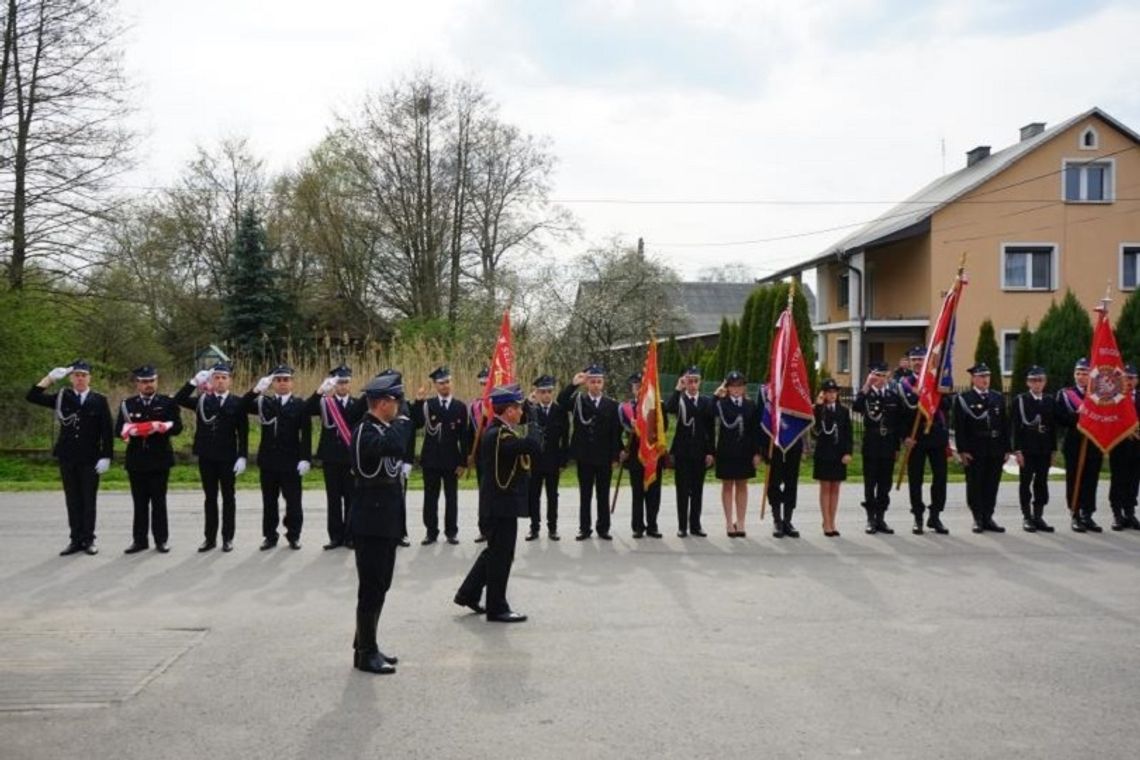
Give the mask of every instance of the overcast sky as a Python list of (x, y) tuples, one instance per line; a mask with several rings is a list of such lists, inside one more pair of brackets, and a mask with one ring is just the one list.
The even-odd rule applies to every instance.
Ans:
[(479, 80), (501, 105), (505, 117), (525, 130), (550, 137), (559, 158), (554, 196), (574, 210), (585, 236), (561, 256), (616, 235), (645, 238), (648, 248), (691, 277), (706, 266), (743, 261), (757, 276), (819, 252), (865, 221), (942, 173), (964, 166), (964, 152), (980, 143), (999, 149), (1017, 140), (1019, 127), (1031, 121), (1057, 122), (1096, 105), (1139, 130), (1140, 1), (1008, 0), (653, 1), (430, 0), (391, 2), (372, 0), (121, 0), (121, 10), (133, 25), (127, 47), (129, 72), (138, 86), (139, 118), (147, 138), (135, 184), (163, 186), (173, 180), (195, 149), (229, 135), (245, 135), (273, 169), (292, 167), (324, 134), (335, 110), (347, 111), (368, 91), (423, 66)]

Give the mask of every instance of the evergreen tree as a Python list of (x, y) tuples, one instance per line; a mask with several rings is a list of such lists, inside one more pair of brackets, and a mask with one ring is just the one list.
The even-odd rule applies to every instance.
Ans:
[(270, 253), (267, 249), (265, 231), (253, 208), (249, 206), (242, 216), (230, 259), (226, 282), (227, 294), (223, 306), (222, 323), (223, 337), (239, 356), (247, 357), (259, 367), (278, 359), (284, 350), (290, 319), (290, 307), (286, 296), (278, 283), (278, 273), (273, 267)]
[(681, 373), (684, 360), (678, 344), (674, 335), (670, 335), (663, 348), (659, 357), (659, 372), (666, 374), (671, 374), (675, 375)]
[(1003, 389), (999, 349), (992, 320), (986, 319), (981, 323), (977, 340), (974, 357), (974, 364), (984, 363), (991, 369), (991, 389), (1001, 393)]
[(1124, 301), (1115, 324), (1115, 335), (1124, 363), (1140, 364), (1140, 289), (1132, 291)]
[(715, 351), (712, 359), (705, 370), (710, 379), (721, 379), (727, 371), (728, 356), (731, 346), (731, 328), (726, 316), (722, 321)]
[(1088, 356), (1092, 338), (1092, 325), (1089, 313), (1069, 289), (1060, 304), (1054, 302), (1047, 311), (1033, 336), (1033, 349), (1036, 360), (1048, 373), (1048, 390), (1055, 391), (1071, 382), (1073, 367), (1077, 359)]
[(739, 339), (740, 329), (739, 322), (734, 320), (730, 324), (729, 349), (726, 354), (726, 358), (725, 373), (734, 369), (743, 372), (743, 368), (738, 365), (735, 360), (736, 356), (735, 351)]
[(1029, 329), (1027, 320), (1021, 326), (1013, 359), (1010, 392), (1019, 393), (1025, 386), (1025, 377), (1029, 369), (1035, 362), (1033, 346), (1033, 335)]
[(778, 289), (777, 285), (768, 285), (759, 289), (750, 327), (750, 344), (748, 348), (746, 373), (761, 382), (768, 381), (768, 358), (773, 330), (772, 305)]
[(747, 298), (740, 320), (736, 338), (733, 344), (732, 359), (730, 363), (736, 368), (745, 373), (749, 374), (748, 355), (751, 338), (752, 316), (756, 307), (756, 302), (759, 290), (754, 290)]

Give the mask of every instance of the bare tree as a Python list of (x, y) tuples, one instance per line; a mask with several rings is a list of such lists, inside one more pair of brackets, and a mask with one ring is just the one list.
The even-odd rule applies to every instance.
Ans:
[(108, 193), (110, 180), (126, 169), (133, 135), (124, 127), (129, 91), (122, 69), (121, 42), (124, 28), (115, 17), (114, 3), (107, 0), (8, 0), (4, 17), (5, 40), (0, 110), (0, 218), (12, 247), (5, 252), (8, 285), (14, 289), (24, 288), (26, 269), (32, 261), (40, 260), (43, 269), (58, 276), (75, 276), (99, 253), (89, 243), (91, 227), (106, 218), (116, 202)]

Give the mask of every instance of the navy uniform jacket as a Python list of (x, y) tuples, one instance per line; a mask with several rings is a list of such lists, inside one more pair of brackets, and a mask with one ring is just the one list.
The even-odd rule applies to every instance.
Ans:
[(716, 449), (714, 423), (713, 398), (699, 394), (695, 401), (684, 393), (675, 390), (664, 405), (664, 411), (677, 415), (676, 428), (670, 451), (674, 459), (702, 459), (706, 456), (714, 454)]
[[(885, 384), (880, 390), (861, 391), (856, 395), (852, 409), (863, 416), (864, 429), (862, 444), (862, 451), (864, 458), (894, 458), (900, 446), (900, 436), (899, 423), (901, 403), (897, 392)], [(909, 434), (909, 428), (904, 434)]]
[(25, 397), (29, 402), (56, 410), (58, 421), (60, 425), (59, 434), (52, 451), (53, 455), (62, 462), (72, 464), (94, 464), (101, 458), (111, 459), (113, 455), (113, 433), (112, 418), (106, 397), (94, 391), (88, 391), (85, 402), (80, 407), (78, 395), (71, 388), (66, 388), (57, 393), (49, 393), (37, 386), (33, 386)]
[(947, 420), (953, 401), (953, 393), (942, 393), (938, 412), (935, 415), (928, 434), (926, 430), (926, 418), (918, 411), (917, 380), (914, 374), (910, 373), (899, 380), (894, 387), (900, 401), (899, 425), (898, 429), (901, 440), (909, 437), (914, 429), (915, 417), (919, 418), (918, 428), (915, 434), (916, 448), (946, 448), (949, 444), (949, 430)]
[(437, 397), (414, 401), (411, 405), (411, 416), (416, 429), (426, 429), (420, 455), (421, 468), (452, 472), (457, 468), (466, 466), (469, 448), (469, 422), (467, 405), (452, 395), (445, 412), (442, 401)]
[[(1064, 448), (1073, 453), (1077, 451), (1084, 436), (1077, 428), (1079, 406), (1083, 400), (1085, 392), (1073, 386), (1067, 386), (1057, 392), (1054, 409), (1054, 418), (1058, 426), (1065, 428), (1063, 443)], [(1089, 452), (1100, 451), (1094, 447), (1089, 447)]]
[(568, 414), (556, 401), (552, 401), (548, 410), (544, 410), (540, 404), (528, 404), (526, 408), (526, 420), (529, 425), (534, 425), (541, 431), (543, 443), (542, 451), (532, 459), (532, 472), (548, 474), (555, 472), (566, 466), (569, 458), (570, 432)]
[(192, 398), (195, 387), (194, 383), (186, 383), (174, 396), (175, 402), (184, 408), (195, 411), (196, 423), (193, 447), (193, 453), (201, 459), (230, 463), (241, 457), (248, 458), (248, 444), (249, 422), (241, 397), (231, 392), (227, 394), (224, 402), (220, 403), (217, 394), (207, 393)]
[(541, 453), (542, 447), (541, 433), (538, 428), (529, 425), (527, 437), (522, 437), (499, 420), (495, 419), (483, 434), (480, 441), (479, 460), (484, 474), (480, 482), (480, 515), (491, 519), (529, 517), (528, 491), (529, 475), (533, 458)]
[(713, 400), (714, 428), (716, 434), (715, 455), (717, 460), (739, 460), (751, 462), (754, 456), (759, 453), (759, 437), (760, 417), (756, 403), (752, 399), (742, 397), (739, 409), (731, 397), (726, 397)]
[(989, 390), (983, 393), (973, 388), (957, 395), (954, 405), (954, 422), (956, 447), (959, 452), (984, 457), (1000, 457), (1009, 452), (1010, 437), (1009, 424), (1004, 398), (997, 392)]
[(353, 535), (399, 538), (404, 534), (405, 511), (401, 471), (409, 439), (414, 438), (414, 427), (410, 420), (401, 417), (388, 424), (367, 413), (353, 431), (351, 451), (352, 468), (355, 475), (355, 488), (350, 520)]
[(1011, 413), (1013, 450), (1018, 451), (1025, 455), (1047, 455), (1055, 451), (1057, 427), (1055, 416), (1055, 397), (1043, 394), (1040, 400), (1034, 398), (1029, 391), (1017, 396), (1012, 403)]
[(173, 423), (173, 427), (166, 433), (156, 433), (146, 437), (131, 437), (127, 439), (125, 467), (128, 472), (150, 472), (171, 468), (174, 464), (173, 450), (170, 438), (182, 431), (181, 413), (173, 397), (155, 393), (148, 403), (139, 395), (129, 397), (122, 402), (115, 427), (116, 434), (121, 436), (124, 427), (128, 422), (133, 423), (160, 421)]
[(608, 465), (618, 460), (621, 447), (621, 431), (617, 402), (604, 395), (596, 408), (585, 390), (573, 385), (567, 385), (558, 396), (557, 403), (569, 413), (573, 427), (570, 442), (571, 456), (579, 463), (599, 466)]
[(308, 415), (318, 417), (321, 425), (316, 455), (325, 463), (348, 465), (352, 463), (348, 447), (340, 437), (335, 425), (325, 409), (322, 399), (328, 398), (325, 403), (336, 403), (340, 405), (343, 416), (350, 433), (360, 421), (367, 410), (367, 403), (363, 397), (354, 398), (347, 396), (342, 404), (340, 397), (333, 395), (326, 397), (314, 392), (305, 403)]
[(250, 390), (242, 399), (248, 413), (258, 415), (261, 428), (261, 439), (258, 452), (257, 461), (259, 469), (277, 472), (296, 472), (298, 461), (311, 461), (311, 419), (305, 402), (295, 395), (290, 396), (283, 408), (277, 395), (259, 395)]
[(836, 403), (833, 410), (828, 410), (827, 404), (816, 404), (813, 409), (814, 420), (811, 432), (816, 438), (815, 458), (827, 461), (840, 461), (843, 456), (851, 455), (853, 451), (853, 439), (850, 412), (843, 404)]

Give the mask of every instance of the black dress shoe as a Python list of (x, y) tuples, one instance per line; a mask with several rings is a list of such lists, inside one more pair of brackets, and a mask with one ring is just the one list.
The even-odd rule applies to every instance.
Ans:
[(333, 550), (337, 549), (343, 545), (340, 541), (330, 541), (322, 546), (322, 549), (326, 551)]
[[(350, 538), (344, 540), (344, 547), (350, 551), (355, 549), (354, 541)], [(401, 538), (399, 544), (402, 546), (410, 546), (407, 536)]]
[(640, 530), (634, 530), (632, 534), (632, 535), (634, 539), (639, 539), (643, 538), (644, 534), (644, 532)]
[(1055, 529), (1044, 521), (1043, 518), (1035, 517), (1033, 520), (1036, 527), (1039, 532), (1053, 533)]
[(865, 529), (865, 534), (872, 535), (878, 532), (877, 525), (871, 520), (867, 521)]
[(786, 534), (784, 529), (784, 525), (783, 521), (775, 520), (773, 527), (773, 532), (772, 534), (774, 538), (784, 538)]
[(589, 539), (593, 533), (586, 531), (588, 532), (580, 532), (576, 535), (575, 540), (579, 541), (583, 541)]
[(790, 520), (785, 520), (783, 528), (785, 535), (791, 538), (799, 538), (800, 534)]
[(277, 539), (264, 538), (258, 549), (261, 551), (265, 551), (276, 547), (277, 543)]
[(393, 674), (397, 671), (394, 666), (384, 661), (379, 652), (374, 652), (370, 653), (362, 653), (357, 660), (355, 667), (359, 670), (366, 672), (377, 674)]
[(915, 523), (912, 527), (912, 534), (917, 535), (924, 535), (924, 530), (923, 525), (920, 517), (915, 520)]
[(678, 530), (677, 533), (677, 537), (682, 538), (683, 538), (687, 537), (688, 533), (687, 531), (683, 530)]
[(477, 601), (466, 600), (457, 593), (453, 600), (455, 604), (469, 609), (473, 612), (479, 614), (485, 613), (485, 608), (480, 605)]
[(927, 521), (927, 527), (933, 530), (936, 534), (943, 535), (949, 534), (948, 530), (941, 522), (940, 518), (936, 516), (931, 516)]
[(1091, 515), (1088, 515), (1081, 518), (1084, 525), (1088, 532), (1102, 533), (1103, 529), (1093, 519)]
[(155, 548), (157, 552), (165, 554), (170, 552), (169, 544), (163, 543), (156, 543)]
[(883, 534), (892, 535), (896, 532), (881, 518), (876, 522), (876, 528), (877, 532)]
[(984, 533), (985, 529), (982, 524), (983, 523), (978, 522), (974, 522), (972, 529), (972, 533), (979, 534)]
[(431, 545), (437, 542), (437, 537), (426, 536), (420, 543), (420, 545), (425, 546)]
[(527, 620), (527, 615), (512, 611), (487, 615), (487, 621), (491, 622), (510, 623), (520, 623)]
[(1071, 521), (1071, 528), (1074, 532), (1083, 533), (1088, 532), (1081, 518), (1077, 517), (1073, 517)]
[(207, 540), (200, 545), (197, 550), (198, 552), (202, 553), (216, 549), (216, 542), (211, 540)]
[(487, 537), (485, 535), (481, 534), (474, 539), (474, 543), (483, 543), (487, 541)]
[(390, 656), (382, 652), (383, 651), (378, 651), (380, 658), (385, 662), (390, 665), (398, 665), (398, 657), (394, 656)]
[(560, 541), (560, 536), (557, 531), (549, 531), (548, 538), (553, 541)]
[(461, 542), (454, 536), (449, 536), (445, 538), (449, 545), (457, 545)]
[(91, 556), (97, 555), (99, 551), (97, 547), (94, 543), (89, 543), (83, 546), (84, 553)]
[(691, 529), (690, 532), (691, 535), (699, 537), (707, 537), (707, 533), (702, 529), (699, 528), (695, 529)]
[(233, 550), (233, 545), (232, 541), (223, 541), (222, 548), (222, 552), (228, 553)]
[(141, 544), (136, 542), (130, 545), (124, 550), (124, 554), (129, 554), (127, 555), (138, 553), (144, 551), (148, 549), (148, 545), (144, 543)]
[(302, 546), (298, 539), (288, 539), (288, 545), (291, 550), (301, 550)]
[(535, 530), (530, 530), (525, 537), (525, 541), (533, 541), (539, 538), (539, 533)]
[(609, 541), (613, 540), (611, 535), (607, 532), (602, 532), (598, 531), (598, 537), (603, 540)]
[[(399, 540), (399, 546), (404, 547), (410, 547), (411, 543), (409, 538), (406, 535)], [(345, 546), (350, 549), (354, 549), (354, 542), (346, 542)]]
[(82, 543), (72, 541), (65, 548), (65, 549), (60, 552), (59, 556), (69, 556), (84, 551), (85, 547)]
[(1030, 517), (1025, 517), (1023, 520), (1023, 530), (1026, 532), (1034, 533), (1038, 531), (1037, 525), (1034, 519)]
[(658, 531), (653, 529), (647, 531), (646, 535), (653, 538), (660, 539), (662, 538), (662, 534)]
[(1121, 514), (1115, 514), (1111, 526), (1112, 531), (1121, 531), (1127, 529), (1129, 526), (1125, 517)]
[(1005, 533), (1005, 527), (1001, 526), (991, 519), (986, 519), (983, 524), (983, 528), (988, 531), (998, 533)]
[(1132, 514), (1127, 516), (1128, 527), (1135, 530), (1140, 530), (1140, 519), (1137, 518), (1135, 514)]

